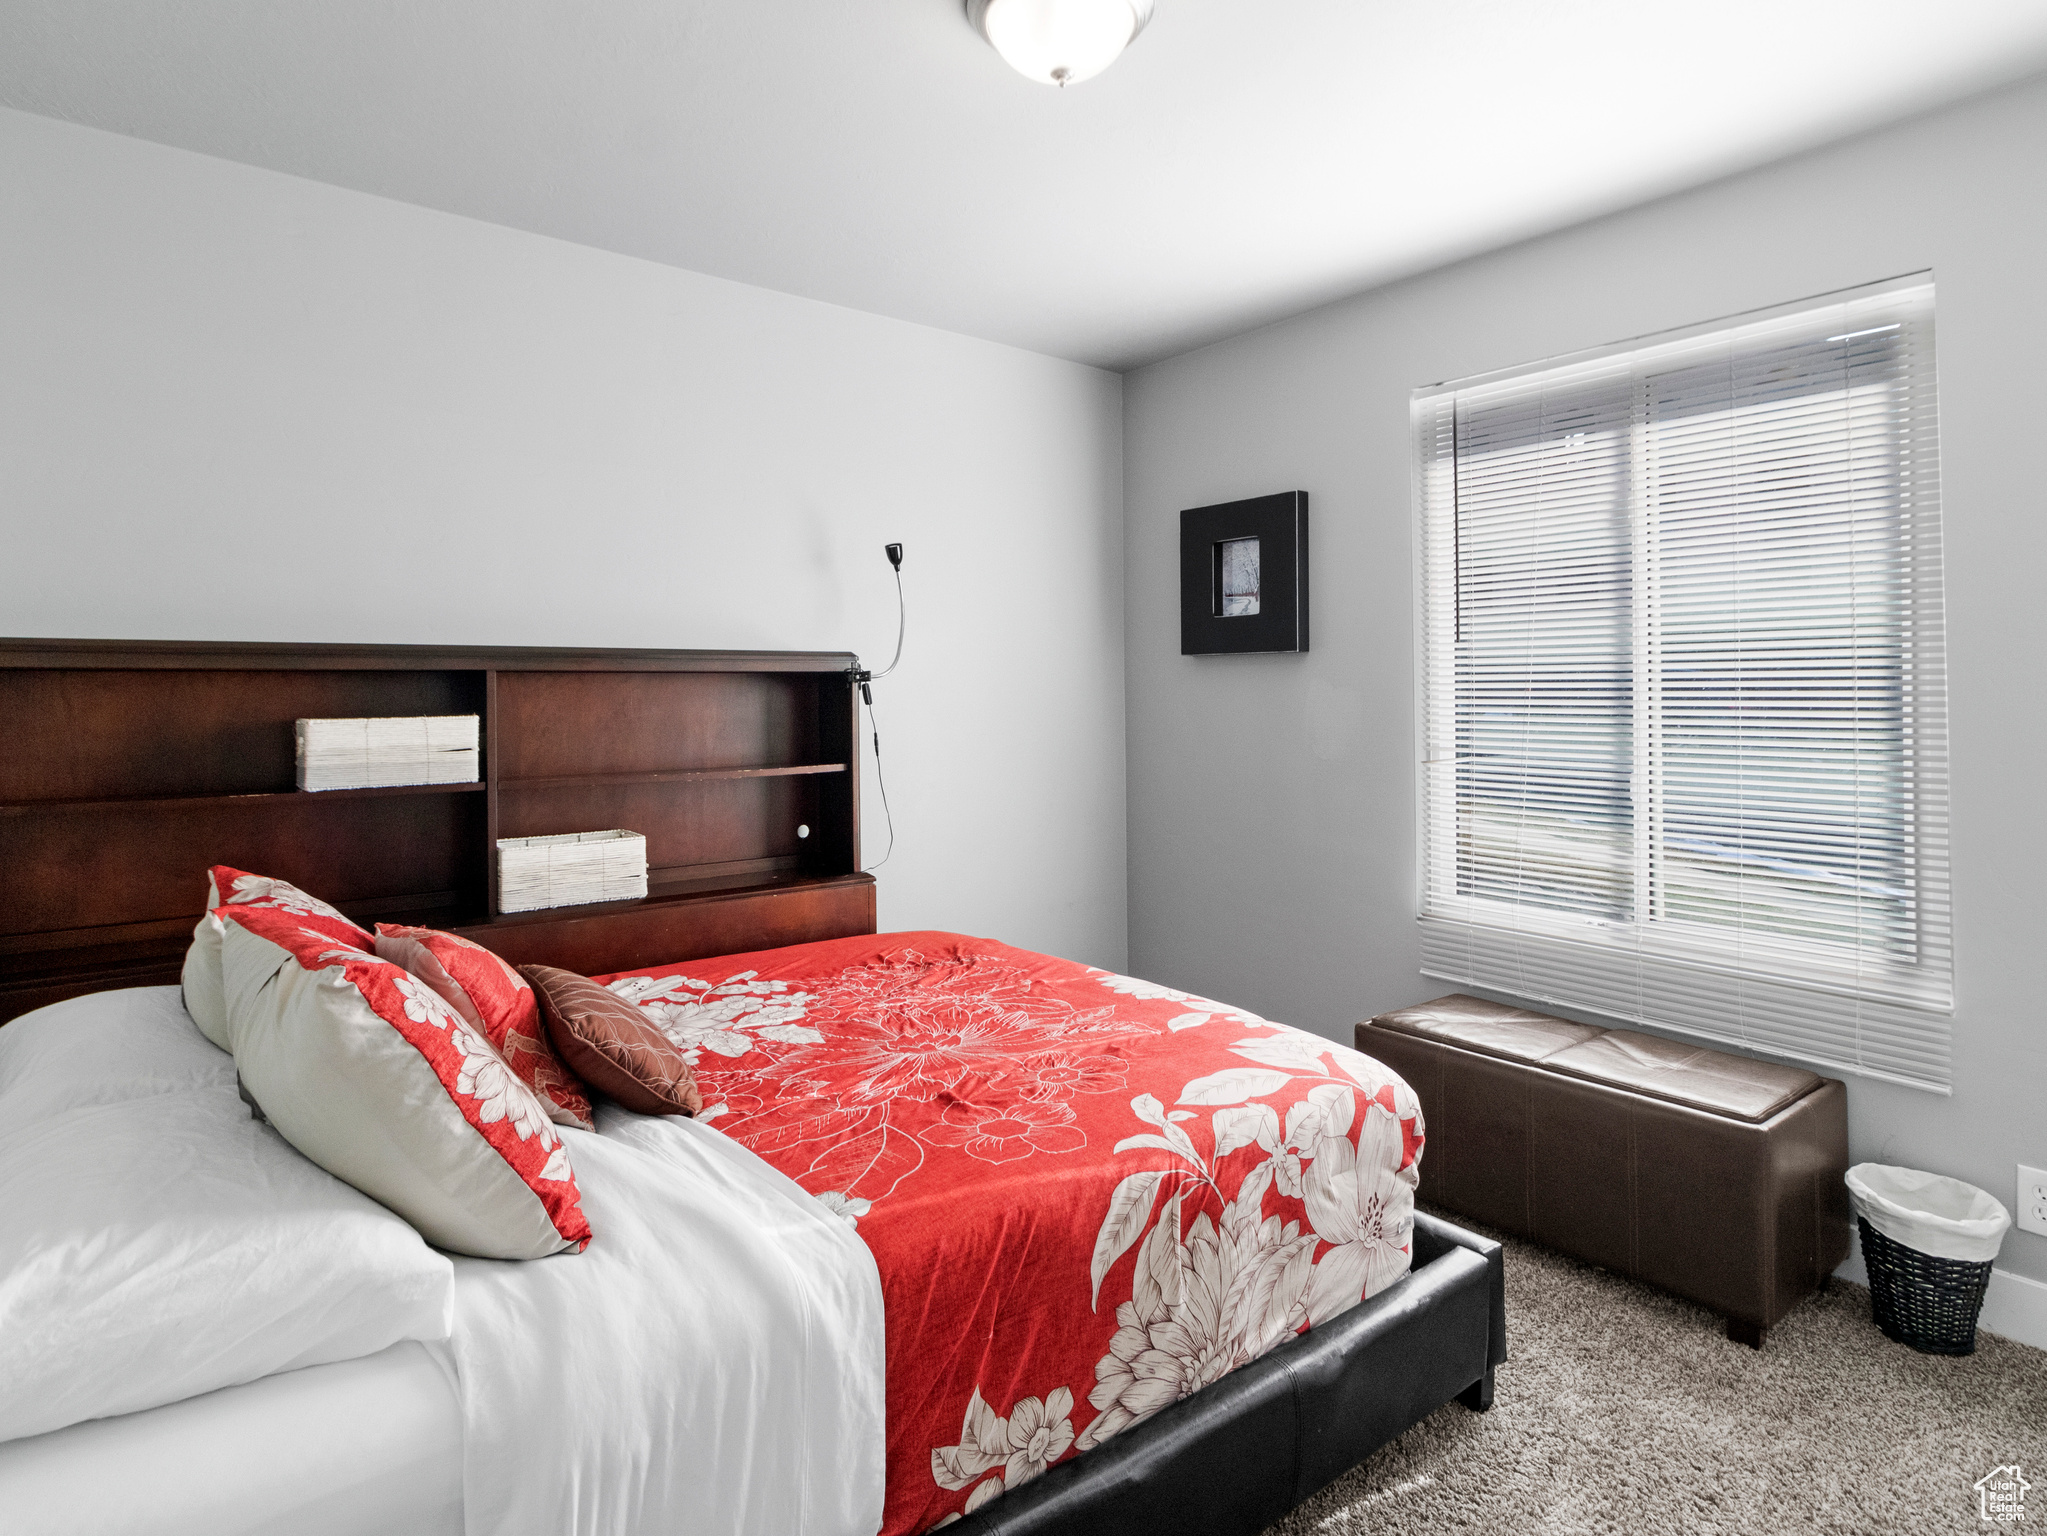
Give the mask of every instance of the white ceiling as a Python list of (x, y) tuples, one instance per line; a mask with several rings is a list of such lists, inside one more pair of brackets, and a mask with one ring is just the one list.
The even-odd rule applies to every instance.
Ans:
[(2047, 3), (2023, 0), (1160, 0), (1152, 26), (1108, 73), (1063, 93), (1022, 80), (971, 30), (954, 0), (0, 0), (0, 103), (548, 235), (1119, 369), (1169, 354), (1433, 264), (1678, 188), (2047, 67)]

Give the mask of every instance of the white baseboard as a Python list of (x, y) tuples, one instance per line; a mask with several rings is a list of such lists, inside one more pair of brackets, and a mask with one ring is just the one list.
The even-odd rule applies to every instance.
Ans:
[[(1978, 1324), (1979, 1329), (2041, 1349), (2047, 1349), (2047, 1284), (2001, 1269), (1993, 1269)], [(1868, 1280), (1857, 1231), (1851, 1227), (1851, 1251), (1846, 1261), (1834, 1272), (1837, 1277), (1867, 1287)]]

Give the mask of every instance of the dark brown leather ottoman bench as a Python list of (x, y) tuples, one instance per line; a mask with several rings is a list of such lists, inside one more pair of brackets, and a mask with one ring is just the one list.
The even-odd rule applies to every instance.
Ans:
[(1848, 1248), (1846, 1095), (1841, 1081), (1636, 1032), (1601, 1029), (1460, 994), (1357, 1024), (1356, 1047), (1399, 1072), (1417, 1092), (1427, 1124), (1419, 1194), (1430, 1203), (1690, 1298), (1726, 1317), (1729, 1337), (1761, 1348), (1765, 1332), (1844, 1261)]

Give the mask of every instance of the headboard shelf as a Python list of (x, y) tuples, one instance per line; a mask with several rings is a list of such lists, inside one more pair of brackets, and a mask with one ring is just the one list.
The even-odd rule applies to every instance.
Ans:
[(842, 667), (857, 660), (851, 653), (612, 648), (455, 647), (365, 644), (306, 644), (218, 641), (35, 638), (0, 640), (0, 668), (47, 669), (92, 668), (182, 670), (381, 670), (396, 671), (517, 669), (523, 671), (568, 671), (811, 672)]
[[(588, 973), (874, 930), (874, 881), (860, 870), (854, 656), (846, 653), (266, 645), (206, 642), (0, 640), (0, 707), (10, 726), (10, 749), (0, 760), (0, 876), (9, 895), (0, 920), (0, 1020), (80, 991), (175, 981), (211, 863), (288, 878), (359, 920), (416, 922), (462, 932), (520, 961), (546, 961)], [(461, 713), (481, 717), (481, 782), (305, 792), (294, 788), (294, 718)], [(507, 915), (496, 912), (496, 840), (612, 828), (637, 830), (648, 837), (650, 895), (642, 901)]]
[(0, 816), (70, 813), (139, 808), (168, 810), (217, 806), (228, 804), (302, 798), (310, 794), (326, 800), (414, 795), (441, 795), (485, 792), (489, 786), (483, 781), (459, 783), (386, 786), (318, 791), (225, 791), (214, 794), (118, 797), (99, 799), (61, 799), (29, 800), (0, 803)]
[(636, 773), (574, 775), (537, 778), (506, 778), (499, 781), (501, 788), (522, 791), (649, 783), (676, 783), (768, 777), (845, 773), (849, 764), (838, 762), (799, 765), (656, 771)]
[(444, 925), (498, 953), (513, 964), (547, 963), (590, 975), (875, 931), (874, 877), (858, 872), (840, 877), (770, 876), (728, 884), (707, 881), (705, 888), (656, 893), (639, 900), (503, 915), (477, 926)]

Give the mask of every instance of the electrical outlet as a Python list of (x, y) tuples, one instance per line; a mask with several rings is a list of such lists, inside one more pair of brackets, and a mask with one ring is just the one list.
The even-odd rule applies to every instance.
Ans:
[(2019, 1165), (2017, 1169), (2017, 1197), (2016, 1224), (2020, 1229), (2047, 1236), (2047, 1170)]

